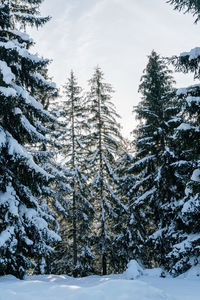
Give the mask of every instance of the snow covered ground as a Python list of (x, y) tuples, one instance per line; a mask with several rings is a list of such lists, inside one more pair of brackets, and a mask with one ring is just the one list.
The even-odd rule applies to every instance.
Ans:
[(160, 269), (150, 270), (135, 269), (135, 265), (129, 266), (128, 271), (120, 275), (98, 276), (91, 276), (79, 279), (77, 279), (64, 275), (61, 276), (55, 275), (35, 276), (27, 277), (22, 282), (11, 275), (0, 277), (0, 300), (74, 300), (200, 300), (200, 278), (192, 274), (188, 274), (179, 278), (174, 279), (169, 277), (165, 278), (159, 277), (160, 273)]

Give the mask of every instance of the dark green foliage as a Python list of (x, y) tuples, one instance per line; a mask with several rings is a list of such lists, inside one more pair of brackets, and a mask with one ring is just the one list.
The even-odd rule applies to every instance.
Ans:
[(0, 6), (0, 27), (3, 29), (8, 28), (10, 24), (10, 16), (9, 3), (8, 1), (4, 1)]

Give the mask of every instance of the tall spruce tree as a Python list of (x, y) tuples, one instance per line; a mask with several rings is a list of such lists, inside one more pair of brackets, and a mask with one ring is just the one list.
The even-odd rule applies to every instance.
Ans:
[[(178, 104), (181, 109), (180, 113), (181, 123), (176, 128), (174, 136), (174, 141), (177, 146), (177, 150), (179, 159), (175, 164), (177, 177), (182, 181), (184, 193), (180, 199), (176, 209), (179, 212), (174, 219), (173, 225), (174, 224), (176, 233), (175, 238), (171, 237), (171, 250), (167, 254), (167, 258), (166, 265), (169, 271), (175, 276), (180, 274), (199, 262), (199, 256), (198, 252), (200, 240), (199, 237), (199, 211), (200, 189), (200, 181), (199, 177), (200, 171), (199, 167), (200, 163), (200, 111), (199, 99), (200, 93), (200, 84), (196, 84), (187, 88), (178, 89), (177, 94)], [(186, 72), (191, 71), (195, 73), (195, 78), (199, 80), (199, 71), (198, 62), (200, 58), (200, 53), (197, 48), (183, 54), (177, 59), (173, 58), (173, 61), (177, 70)]]
[[(177, 213), (174, 224), (175, 224), (176, 234), (171, 237), (171, 250), (167, 254), (167, 266), (169, 271), (175, 276), (186, 271), (193, 266), (199, 264), (199, 247), (200, 243), (199, 234), (200, 230), (199, 217), (200, 185), (200, 133), (200, 104), (199, 100), (200, 94), (200, 86), (198, 82), (195, 85), (180, 89), (177, 92), (177, 97), (179, 105), (181, 108), (180, 118), (181, 116), (181, 124), (176, 129), (174, 136), (175, 141), (178, 146), (180, 159), (177, 163), (176, 168), (177, 169), (176, 173), (184, 185), (185, 193), (178, 203), (177, 208), (178, 213)], [(200, 77), (199, 60), (200, 62), (200, 52), (198, 47), (188, 52), (184, 52), (178, 57), (174, 57), (171, 59), (177, 71), (185, 73), (191, 72), (194, 73), (194, 79), (199, 81)], [(184, 1), (179, 1), (168, 1), (170, 4), (175, 5), (175, 9), (191, 12), (196, 18), (195, 22), (197, 23), (200, 18), (200, 5), (199, 1), (192, 0)]]
[(172, 101), (174, 96), (173, 85), (173, 79), (171, 73), (163, 59), (154, 51), (151, 52), (147, 66), (141, 79), (141, 83), (139, 89), (143, 97), (138, 106), (134, 108), (136, 114), (136, 118), (140, 121), (138, 127), (134, 132), (135, 136), (136, 152), (133, 165), (129, 169), (135, 177), (135, 184), (129, 194), (131, 210), (135, 244), (134, 255), (138, 259), (146, 266), (151, 267), (156, 265), (161, 262), (164, 255), (164, 249), (162, 249), (162, 240), (159, 233), (165, 228), (164, 215), (166, 219), (167, 213), (164, 213), (167, 206), (176, 199), (177, 188), (175, 183), (172, 178), (173, 171), (170, 165), (176, 159), (172, 147), (172, 137), (174, 125), (180, 120), (176, 118), (176, 109)]
[(54, 221), (53, 217), (49, 213), (45, 201), (42, 201), (42, 197), (47, 193), (47, 186), (52, 177), (42, 168), (35, 163), (33, 157), (30, 153), (31, 145), (45, 143), (47, 140), (45, 136), (46, 131), (44, 124), (51, 119), (51, 115), (43, 109), (42, 100), (42, 90), (49, 94), (55, 90), (55, 86), (46, 79), (46, 69), (49, 61), (32, 54), (28, 50), (33, 44), (33, 40), (24, 32), (17, 29), (24, 28), (28, 25), (39, 27), (47, 22), (49, 18), (43, 18), (39, 16), (39, 6), (41, 1), (34, 0), (20, 1), (4, 0), (0, 6), (0, 213), (1, 222), (0, 227), (0, 274), (12, 274), (20, 278), (24, 276), (26, 269), (35, 267), (38, 261), (43, 261), (42, 258), (52, 251), (51, 243), (59, 240), (59, 236), (53, 231), (49, 225)]
[(60, 262), (65, 260), (65, 263), (60, 266), (59, 272), (66, 272), (75, 276), (85, 276), (91, 274), (93, 271), (93, 264), (94, 256), (91, 249), (91, 239), (92, 235), (91, 224), (93, 220), (94, 210), (92, 202), (92, 193), (88, 184), (87, 171), (87, 148), (85, 142), (85, 136), (88, 129), (88, 125), (86, 122), (86, 109), (82, 95), (82, 90), (78, 85), (73, 70), (64, 88), (65, 99), (60, 103), (60, 118), (65, 122), (66, 126), (61, 128), (57, 139), (61, 146), (59, 153), (61, 164), (68, 170), (69, 174), (67, 175), (68, 183), (70, 188), (66, 196), (68, 202), (67, 213), (67, 217), (61, 221), (61, 234), (63, 238), (62, 244), (60, 244), (65, 246), (58, 246), (57, 258)]
[(117, 179), (114, 171), (116, 164), (116, 156), (120, 146), (121, 137), (119, 124), (117, 121), (118, 115), (113, 103), (111, 101), (112, 88), (110, 84), (104, 83), (103, 74), (100, 68), (96, 68), (94, 75), (89, 82), (90, 86), (90, 91), (87, 97), (87, 106), (89, 114), (88, 121), (90, 128), (90, 133), (87, 137), (90, 153), (90, 165), (92, 182), (91, 182), (94, 192), (96, 216), (96, 222), (99, 226), (95, 226), (96, 232), (96, 244), (97, 256), (101, 261), (101, 269), (103, 275), (107, 274), (112, 255), (113, 247), (113, 243), (115, 243), (115, 231), (113, 227), (120, 215), (125, 211), (126, 207), (118, 198), (116, 189)]

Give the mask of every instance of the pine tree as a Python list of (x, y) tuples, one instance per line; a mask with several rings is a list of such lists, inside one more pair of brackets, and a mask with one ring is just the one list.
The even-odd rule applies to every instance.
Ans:
[[(62, 164), (67, 169), (69, 173), (67, 177), (69, 186), (70, 188), (66, 196), (68, 200), (68, 214), (67, 218), (62, 220), (61, 227), (64, 247), (59, 248), (62, 253), (57, 253), (58, 259), (65, 261), (64, 267), (67, 272), (76, 276), (83, 276), (91, 274), (93, 271), (93, 264), (94, 256), (91, 249), (91, 223), (93, 219), (94, 211), (92, 203), (92, 194), (89, 187), (87, 175), (87, 167), (86, 154), (85, 135), (88, 129), (88, 126), (86, 122), (86, 110), (82, 95), (81, 96), (82, 90), (78, 85), (73, 70), (64, 88), (65, 99), (60, 104), (61, 111), (60, 116), (64, 121), (66, 125), (60, 131), (57, 140), (61, 145), (59, 155), (62, 160)], [(63, 270), (62, 266), (59, 268)]]
[[(177, 163), (177, 175), (184, 184), (185, 192), (178, 204), (178, 212), (176, 218), (175, 228), (177, 233), (173, 238), (171, 242), (171, 251), (169, 251), (167, 256), (168, 260), (168, 270), (175, 276), (186, 271), (193, 266), (199, 264), (199, 245), (200, 241), (199, 236), (199, 211), (200, 189), (200, 180), (199, 176), (200, 172), (199, 164), (200, 146), (199, 142), (200, 138), (200, 124), (200, 111), (199, 100), (200, 92), (199, 83), (194, 85), (187, 88), (182, 88), (177, 91), (177, 97), (181, 110), (181, 124), (176, 129), (174, 137), (177, 145), (179, 145), (179, 153), (180, 159)], [(186, 73), (190, 72), (194, 73), (194, 79), (199, 81), (199, 70), (200, 52), (198, 47), (188, 52), (184, 52), (180, 56), (171, 58), (171, 60), (175, 67), (176, 71)], [(195, 24), (200, 20), (200, 5), (199, 1), (191, 0), (182, 1), (174, 0), (169, 1), (169, 3), (175, 6), (175, 9), (182, 10), (192, 13), (195, 18), (196, 16)]]
[(28, 268), (34, 268), (41, 260), (44, 264), (44, 257), (49, 255), (52, 250), (52, 243), (59, 240), (59, 236), (51, 229), (55, 219), (48, 212), (49, 210), (44, 197), (48, 192), (47, 186), (53, 177), (35, 163), (30, 151), (34, 144), (41, 144), (47, 142), (45, 124), (54, 118), (46, 111), (41, 103), (47, 96), (41, 97), (45, 87), (46, 95), (54, 94), (55, 86), (46, 79), (46, 69), (49, 61), (30, 53), (29, 49), (33, 44), (32, 40), (24, 31), (19, 31), (17, 27), (24, 28), (28, 25), (39, 27), (47, 22), (49, 18), (41, 18), (38, 11), (41, 1), (14, 1), (4, 0), (0, 7), (0, 209), (1, 213), (0, 236), (0, 274), (12, 274), (22, 279)]
[(163, 133), (163, 147), (160, 152), (158, 158), (158, 167), (156, 180), (155, 180), (157, 188), (157, 201), (155, 214), (157, 215), (156, 224), (157, 229), (148, 239), (149, 244), (153, 249), (157, 264), (162, 267), (168, 269), (168, 262), (167, 254), (175, 238), (176, 240), (177, 232), (176, 227), (178, 223), (178, 219), (177, 217), (179, 210), (179, 202), (182, 198), (184, 194), (184, 183), (181, 179), (177, 171), (177, 167), (180, 161), (180, 144), (176, 140), (174, 136), (174, 130), (181, 124), (180, 107), (176, 99), (176, 95), (173, 92), (168, 94), (168, 96), (164, 98), (163, 115), (163, 121), (162, 125)]
[(117, 152), (120, 148), (121, 137), (119, 124), (117, 122), (118, 115), (116, 112), (114, 105), (111, 101), (112, 87), (108, 84), (104, 83), (103, 78), (103, 74), (100, 68), (96, 68), (94, 75), (89, 82), (90, 86), (90, 91), (87, 98), (87, 106), (89, 114), (88, 122), (90, 127), (90, 134), (87, 136), (90, 153), (90, 167), (91, 171), (92, 185), (94, 192), (96, 216), (98, 227), (96, 225), (96, 242), (97, 256), (101, 260), (102, 272), (103, 275), (107, 274), (107, 267), (110, 261), (112, 254), (115, 236), (113, 228), (120, 214), (126, 209), (117, 196), (116, 183), (117, 185), (117, 178), (114, 172)]
[(176, 110), (172, 100), (174, 96), (173, 87), (173, 80), (171, 73), (163, 60), (154, 50), (149, 57), (149, 61), (142, 77), (139, 89), (143, 96), (141, 101), (135, 109), (136, 117), (140, 122), (136, 130), (134, 131), (136, 148), (135, 161), (130, 169), (135, 177), (135, 183), (132, 189), (131, 198), (131, 209), (135, 243), (134, 256), (149, 268), (161, 262), (164, 255), (159, 234), (164, 228), (167, 214), (165, 210), (170, 203), (176, 199), (177, 188), (175, 183), (172, 179), (174, 169), (170, 166), (176, 158), (172, 146), (172, 140), (173, 128), (179, 120), (176, 117)]
[(123, 272), (125, 269), (129, 261), (134, 258), (133, 252), (135, 247), (134, 236), (133, 216), (131, 206), (131, 200), (133, 196), (133, 187), (135, 183), (135, 177), (131, 171), (131, 166), (133, 165), (134, 159), (133, 155), (131, 154), (132, 150), (130, 147), (124, 149), (123, 150), (124, 146), (119, 154), (117, 162), (116, 170), (115, 170), (118, 177), (117, 188), (118, 197), (119, 197), (126, 207), (126, 213), (118, 214), (118, 221), (115, 226), (118, 231), (116, 235), (114, 244), (113, 246), (114, 250), (112, 255), (112, 259), (114, 266), (114, 271), (118, 267), (119, 272)]
[[(178, 144), (179, 160), (176, 164), (176, 174), (183, 183), (185, 192), (180, 199), (176, 210), (179, 211), (174, 222), (175, 226), (176, 234), (174, 239), (171, 238), (171, 248), (167, 256), (167, 262), (168, 270), (175, 276), (186, 271), (192, 266), (197, 264), (199, 260), (199, 254), (198, 250), (200, 245), (199, 232), (200, 228), (199, 219), (200, 182), (199, 178), (200, 170), (199, 166), (200, 162), (200, 107), (199, 103), (200, 89), (199, 83), (187, 88), (182, 88), (177, 91), (177, 97), (179, 105), (181, 108), (180, 114), (181, 120), (181, 124), (175, 129), (174, 139), (177, 146)], [(195, 79), (199, 79), (199, 71), (198, 62), (200, 58), (200, 53), (197, 48), (188, 52), (182, 53), (177, 59), (173, 58), (173, 61), (177, 70), (186, 72), (193, 71)]]

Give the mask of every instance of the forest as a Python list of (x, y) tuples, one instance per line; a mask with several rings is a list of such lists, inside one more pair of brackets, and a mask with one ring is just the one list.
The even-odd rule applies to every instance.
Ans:
[[(200, 263), (200, 66), (200, 46), (172, 57), (164, 57), (153, 49), (148, 58), (148, 62), (141, 78), (139, 89), (141, 99), (138, 105), (132, 108), (137, 121), (137, 127), (133, 129), (131, 141), (122, 136), (120, 118), (114, 103), (114, 90), (111, 84), (105, 82), (103, 70), (98, 65), (88, 82), (88, 89), (84, 90), (80, 85), (74, 71), (67, 75), (68, 79), (63, 87), (57, 87), (48, 75), (49, 59), (43, 58), (31, 52), (34, 42), (26, 31), (27, 26), (39, 28), (49, 21), (49, 17), (40, 17), (40, 6), (43, 0), (0, 0), (0, 276), (11, 274), (22, 280), (26, 275), (43, 274), (64, 274), (75, 277), (94, 275), (118, 274), (124, 272), (129, 261), (136, 260), (145, 268), (162, 268), (162, 276), (169, 274), (176, 277)], [(200, 19), (200, 0), (167, 0), (172, 9), (192, 14), (196, 24)], [(177, 89), (173, 76), (173, 72), (192, 73), (195, 84)]]

